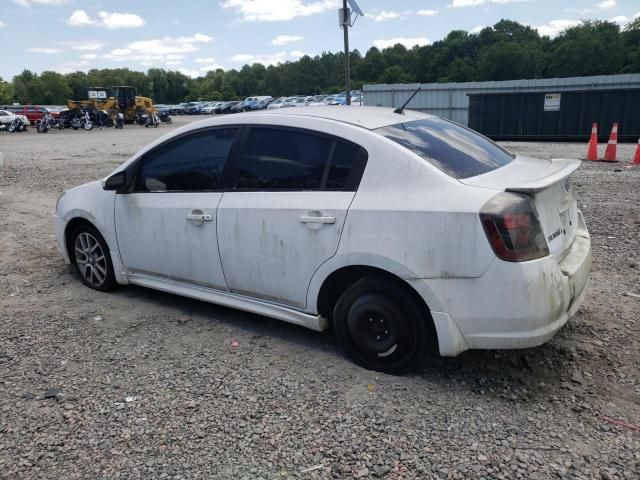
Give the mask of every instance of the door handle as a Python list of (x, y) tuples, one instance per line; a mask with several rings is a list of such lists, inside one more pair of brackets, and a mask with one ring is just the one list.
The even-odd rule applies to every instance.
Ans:
[(213, 216), (209, 214), (206, 214), (200, 210), (194, 210), (189, 214), (187, 215), (186, 219), (191, 221), (197, 225), (202, 225), (206, 221), (213, 221)]
[(300, 223), (313, 224), (336, 224), (336, 217), (330, 216), (314, 216), (304, 215), (300, 217)]

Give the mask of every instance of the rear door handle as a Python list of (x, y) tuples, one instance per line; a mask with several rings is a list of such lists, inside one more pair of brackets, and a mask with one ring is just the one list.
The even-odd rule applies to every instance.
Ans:
[(312, 216), (304, 215), (300, 217), (300, 223), (315, 224), (336, 224), (336, 217), (330, 216)]

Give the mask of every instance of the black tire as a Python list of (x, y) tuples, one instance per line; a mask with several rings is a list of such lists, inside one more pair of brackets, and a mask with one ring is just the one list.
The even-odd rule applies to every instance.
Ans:
[[(104, 239), (97, 229), (91, 225), (87, 224), (83, 224), (74, 229), (70, 238), (69, 247), (69, 253), (74, 265), (75, 270), (83, 283), (90, 288), (100, 291), (106, 292), (114, 290), (117, 286), (111, 257), (109, 249)], [(96, 251), (92, 252), (93, 257), (93, 261), (89, 260), (91, 257), (86, 253), (79, 252), (76, 247), (84, 243), (78, 238), (88, 236), (98, 242), (100, 250), (95, 256)], [(96, 270), (98, 266), (102, 267), (100, 271)], [(100, 260), (100, 256), (104, 256), (104, 260)], [(89, 275), (89, 270), (93, 271), (92, 275)], [(102, 281), (99, 276), (103, 277)], [(81, 255), (85, 255), (84, 259)]]
[(355, 283), (344, 292), (336, 304), (333, 314), (333, 322), (339, 344), (355, 363), (365, 368), (391, 374), (400, 374), (415, 370), (427, 355), (436, 351), (437, 339), (432, 320), (427, 309), (406, 289), (380, 276), (368, 276)]

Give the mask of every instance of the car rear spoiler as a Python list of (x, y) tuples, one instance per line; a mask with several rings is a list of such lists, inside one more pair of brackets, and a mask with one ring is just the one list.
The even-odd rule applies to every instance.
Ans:
[(553, 159), (551, 162), (555, 168), (548, 174), (529, 182), (523, 183), (515, 187), (507, 187), (505, 191), (527, 193), (535, 193), (543, 190), (554, 184), (561, 182), (567, 178), (576, 170), (580, 167), (582, 161), (574, 159)]

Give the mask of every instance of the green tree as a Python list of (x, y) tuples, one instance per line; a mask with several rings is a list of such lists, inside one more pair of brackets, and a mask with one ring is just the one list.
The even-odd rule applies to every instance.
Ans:
[(550, 62), (545, 74), (550, 77), (558, 77), (600, 75), (617, 73), (621, 71), (624, 64), (624, 55), (619, 26), (613, 22), (599, 21), (588, 21), (567, 30), (554, 39), (551, 45)]
[(14, 99), (14, 94), (13, 87), (12, 83), (4, 81), (0, 76), (0, 104), (9, 104), (13, 103)]

